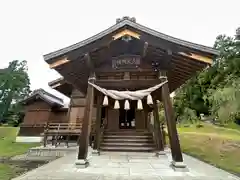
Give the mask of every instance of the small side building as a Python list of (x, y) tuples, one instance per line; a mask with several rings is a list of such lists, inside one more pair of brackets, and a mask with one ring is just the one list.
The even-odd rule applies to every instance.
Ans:
[(38, 89), (33, 92), (30, 96), (22, 101), (22, 103), (24, 106), (24, 112), (25, 114), (23, 122), (20, 127), (20, 129), (18, 135), (16, 139), (16, 142), (41, 142), (42, 140), (41, 134), (43, 133), (45, 125), (48, 123), (67, 123), (68, 121), (67, 115), (68, 113), (68, 105), (65, 105), (63, 99), (62, 99), (51, 94), (42, 89)]

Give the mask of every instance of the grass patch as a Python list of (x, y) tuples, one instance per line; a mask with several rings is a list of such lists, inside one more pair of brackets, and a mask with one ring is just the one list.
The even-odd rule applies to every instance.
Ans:
[(186, 132), (193, 133), (202, 134), (206, 134), (214, 136), (214, 135), (220, 137), (220, 136), (224, 138), (231, 139), (240, 140), (240, 131), (236, 129), (232, 129), (228, 128), (220, 127), (209, 124), (203, 124), (203, 127), (198, 128), (195, 124), (194, 124), (187, 127), (181, 126), (183, 125), (178, 126), (178, 132), (181, 133), (188, 133)]
[(19, 128), (13, 127), (0, 127), (0, 157), (10, 157), (21, 154), (26, 153), (29, 148), (34, 147), (39, 145), (39, 143), (17, 143), (15, 142), (16, 136), (18, 132)]
[[(17, 143), (15, 142), (16, 136), (18, 132), (19, 128), (13, 127), (0, 127), (0, 158), (9, 158), (13, 156), (26, 153), (29, 148), (34, 147), (39, 145), (39, 143)], [(16, 166), (8, 164), (0, 163), (0, 180), (8, 180), (14, 177), (19, 174), (20, 168)]]
[(0, 179), (3, 180), (8, 180), (13, 177), (12, 174), (14, 174), (14, 171), (11, 167), (11, 166), (3, 164), (0, 163)]
[(216, 127), (213, 125), (204, 124), (204, 126), (200, 128), (196, 128), (196, 126), (184, 127), (179, 127), (178, 129), (180, 137), (180, 141), (183, 152), (198, 158), (199, 159), (209, 163), (215, 166), (226, 170), (235, 174), (240, 175), (240, 160), (236, 157), (240, 157), (240, 131), (236, 130), (219, 127)]

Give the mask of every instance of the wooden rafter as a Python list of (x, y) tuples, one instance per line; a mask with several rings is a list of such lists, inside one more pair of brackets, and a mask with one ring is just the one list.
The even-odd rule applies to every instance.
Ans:
[(213, 60), (212, 62), (212, 59), (205, 56), (203, 56), (196, 54), (192, 53), (188, 54), (183, 52), (179, 52), (179, 54), (184, 56), (187, 57), (188, 57), (195, 60), (203, 62), (208, 64), (212, 64)]
[(143, 47), (143, 51), (142, 58), (144, 58), (146, 56), (148, 48), (148, 42), (145, 42)]
[(113, 36), (113, 40), (116, 40), (122, 37), (127, 35), (133, 37), (137, 39), (140, 39), (140, 34), (137, 33), (133, 31), (126, 29), (118, 33)]
[(64, 64), (69, 62), (70, 60), (69, 61), (66, 57), (64, 58), (59, 60), (49, 65), (50, 68), (52, 69)]
[(53, 89), (58, 87), (62, 85), (62, 83), (56, 83), (58, 84), (50, 85), (51, 89), (52, 87)]

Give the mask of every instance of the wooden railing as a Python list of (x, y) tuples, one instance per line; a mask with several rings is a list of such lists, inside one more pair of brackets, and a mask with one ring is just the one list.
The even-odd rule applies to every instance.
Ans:
[[(77, 124), (75, 123), (48, 123), (44, 131), (44, 137), (43, 144), (44, 142), (44, 147), (46, 146), (47, 142), (49, 136), (52, 137), (52, 145), (58, 146), (57, 145), (63, 140), (65, 140), (66, 145), (68, 146), (68, 144), (70, 136), (76, 136), (80, 137), (82, 127), (82, 123)], [(63, 138), (64, 136), (65, 138), (65, 139)], [(79, 139), (78, 140), (79, 142)]]
[[(65, 141), (67, 147), (68, 147), (69, 139), (72, 136), (78, 136), (77, 143), (79, 143), (80, 137), (82, 130), (82, 122), (78, 123), (48, 123), (45, 127), (43, 135), (44, 136), (43, 143), (43, 144), (45, 148), (49, 138), (50, 137), (52, 137), (51, 141), (52, 145), (58, 146), (56, 145), (60, 144), (63, 141)], [(91, 127), (91, 133), (89, 138), (93, 138), (91, 137), (94, 136), (95, 132), (94, 132), (95, 130), (94, 125), (95, 127), (95, 123), (93, 123)]]

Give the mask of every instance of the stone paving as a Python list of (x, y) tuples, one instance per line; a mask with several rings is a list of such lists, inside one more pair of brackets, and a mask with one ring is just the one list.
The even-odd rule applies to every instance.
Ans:
[(184, 172), (174, 171), (170, 166), (171, 156), (169, 151), (164, 155), (159, 156), (161, 157), (157, 157), (152, 153), (134, 153), (106, 152), (99, 156), (95, 155), (91, 158), (89, 167), (84, 169), (80, 169), (75, 167), (74, 163), (76, 159), (76, 153), (72, 153), (65, 156), (27, 173), (21, 176), (13, 179), (16, 180), (85, 180), (125, 180), (129, 179), (134, 180), (142, 180), (140, 179), (149, 180), (240, 180), (239, 178), (227, 172), (214, 167), (189, 156), (184, 155), (184, 161), (188, 167), (189, 172)]

